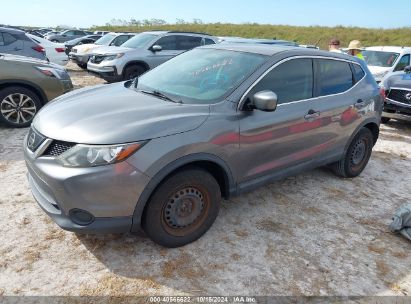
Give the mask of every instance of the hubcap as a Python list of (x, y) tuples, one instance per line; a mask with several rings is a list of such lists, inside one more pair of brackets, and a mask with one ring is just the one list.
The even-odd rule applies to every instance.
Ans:
[(194, 223), (200, 216), (204, 208), (204, 198), (201, 192), (197, 189), (193, 187), (187, 187), (178, 191), (168, 199), (165, 207), (164, 214), (164, 220), (167, 225), (171, 228), (177, 229), (186, 227)]
[(0, 106), (0, 111), (2, 116), (7, 120), (12, 123), (19, 124), (28, 122), (32, 120), (36, 113), (36, 107), (34, 101), (28, 96), (24, 94), (19, 93), (15, 93), (7, 96), (1, 101)]
[(351, 162), (354, 166), (360, 164), (363, 160), (365, 158), (366, 152), (366, 143), (363, 141), (365, 140), (361, 140), (357, 142), (353, 148), (351, 156)]

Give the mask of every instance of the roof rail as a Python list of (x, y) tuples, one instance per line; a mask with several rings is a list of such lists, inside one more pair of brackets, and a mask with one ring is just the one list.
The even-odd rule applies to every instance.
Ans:
[(200, 32), (183, 31), (166, 31), (169, 33), (179, 33), (192, 34), (196, 34), (203, 35), (212, 36), (211, 34)]

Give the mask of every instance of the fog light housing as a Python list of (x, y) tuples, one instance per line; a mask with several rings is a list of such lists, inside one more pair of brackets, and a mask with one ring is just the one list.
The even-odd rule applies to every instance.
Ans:
[(86, 211), (79, 209), (72, 209), (71, 211), (70, 209), (69, 215), (72, 221), (77, 224), (83, 226), (85, 226), (91, 224), (94, 220), (94, 216), (90, 213)]

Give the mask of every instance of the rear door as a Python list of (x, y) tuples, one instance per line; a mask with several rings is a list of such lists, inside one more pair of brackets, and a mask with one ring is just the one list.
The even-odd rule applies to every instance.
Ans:
[(0, 52), (17, 55), (25, 55), (24, 52), (24, 42), (13, 35), (7, 32), (0, 32)]

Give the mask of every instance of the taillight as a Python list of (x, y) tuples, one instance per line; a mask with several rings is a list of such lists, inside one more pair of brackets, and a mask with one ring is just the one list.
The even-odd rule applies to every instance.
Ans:
[(65, 48), (55, 48), (55, 49), (58, 53), (65, 52)]
[(43, 47), (39, 45), (35, 45), (37, 46), (33, 46), (32, 49), (36, 51), (41, 53), (45, 53), (45, 51)]
[(386, 98), (386, 93), (385, 88), (380, 88), (380, 95), (383, 99), (384, 101)]

